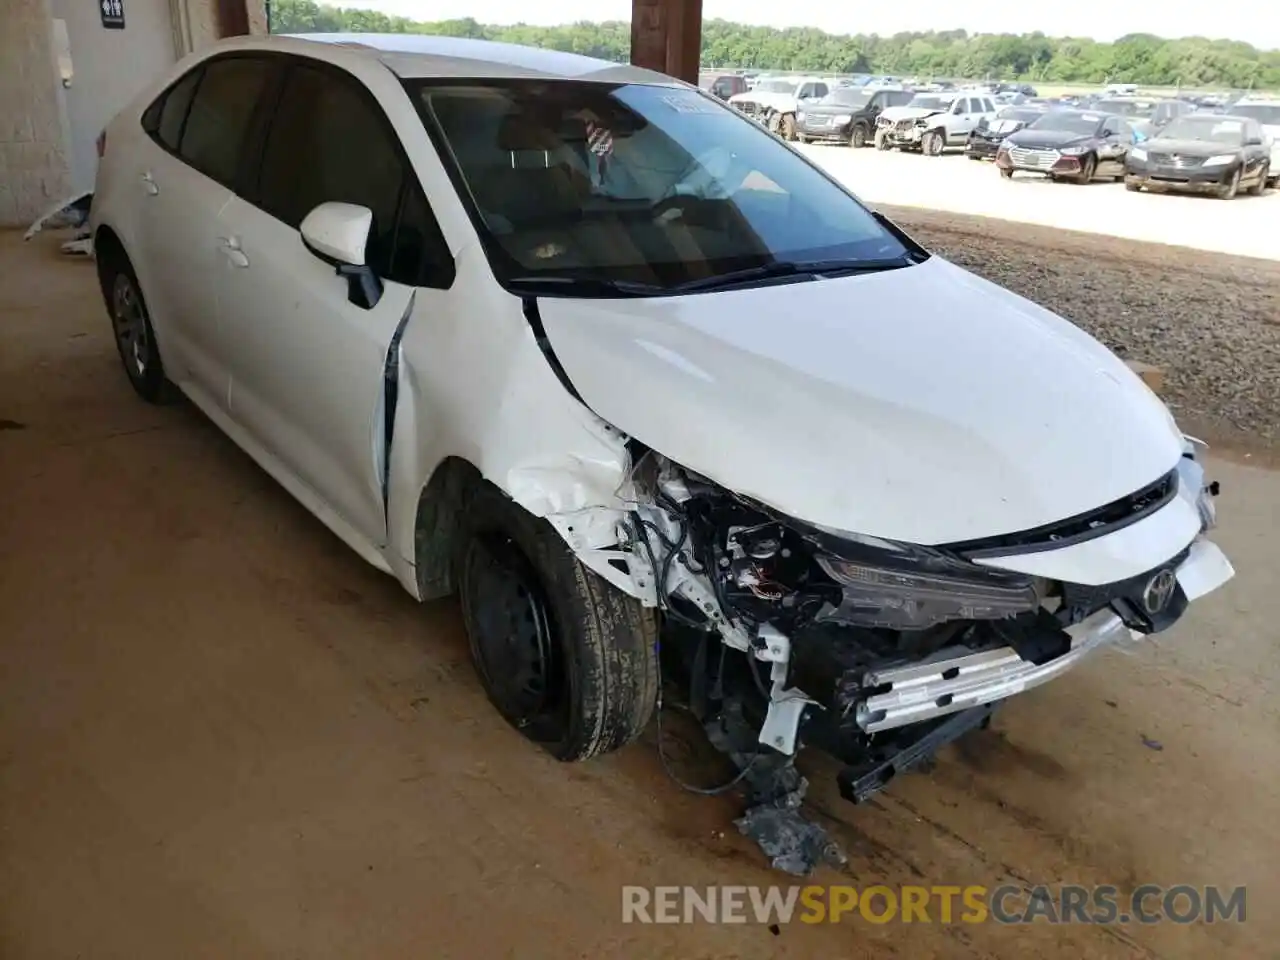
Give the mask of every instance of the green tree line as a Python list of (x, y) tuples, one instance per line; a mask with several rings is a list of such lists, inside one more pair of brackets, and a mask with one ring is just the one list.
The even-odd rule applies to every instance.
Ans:
[[(708, 19), (703, 26), (702, 63), (709, 66), (840, 73), (868, 73), (936, 77), (956, 77), (1068, 83), (1131, 82), (1136, 84), (1269, 89), (1280, 88), (1280, 51), (1264, 51), (1242, 42), (1201, 38), (1164, 39), (1148, 34), (1132, 34), (1111, 42), (1033, 34), (970, 34), (963, 30), (900, 33), (892, 36), (831, 34), (814, 28), (775, 29)], [(470, 18), (425, 23), (372, 11), (319, 5), (311, 0), (271, 0), (272, 30), (279, 33), (334, 32), (419, 33), (496, 40), (573, 52), (619, 62), (629, 59), (630, 24), (624, 21), (580, 22), (553, 27), (481, 24)]]

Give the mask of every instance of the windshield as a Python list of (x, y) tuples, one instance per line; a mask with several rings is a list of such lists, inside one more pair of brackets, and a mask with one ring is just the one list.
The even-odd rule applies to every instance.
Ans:
[(1102, 112), (1113, 114), (1129, 118), (1149, 118), (1154, 115), (1157, 104), (1148, 101), (1115, 99), (1110, 100), (1105, 99), (1092, 104), (1096, 109)]
[(1082, 136), (1093, 135), (1097, 129), (1102, 119), (1101, 115), (1089, 113), (1050, 112), (1041, 115), (1032, 123), (1028, 125), (1028, 129), (1078, 134)]
[(785, 79), (768, 79), (759, 81), (754, 88), (755, 91), (770, 93), (794, 93), (798, 87), (798, 82)]
[(865, 106), (875, 94), (855, 89), (842, 88), (833, 91), (819, 101), (822, 105), (842, 106), (859, 109)]
[(555, 277), (669, 286), (782, 262), (847, 260), (880, 262), (906, 257), (909, 248), (854, 198), (776, 138), (735, 111), (688, 89), (647, 85), (515, 80), (440, 84), (422, 80), (409, 85), (446, 140), (442, 153), (451, 154), (460, 194), (468, 201), (498, 279)]
[(916, 95), (906, 106), (916, 108), (925, 108), (933, 110), (944, 110), (948, 108), (955, 98), (952, 97), (933, 94)]
[(1242, 145), (1244, 137), (1244, 123), (1240, 120), (1211, 116), (1186, 116), (1173, 121), (1160, 132), (1160, 139), (1170, 139), (1204, 141), (1236, 146)]
[(1232, 115), (1245, 117), (1253, 119), (1265, 125), (1280, 126), (1280, 104), (1238, 104), (1229, 107), (1229, 111)]

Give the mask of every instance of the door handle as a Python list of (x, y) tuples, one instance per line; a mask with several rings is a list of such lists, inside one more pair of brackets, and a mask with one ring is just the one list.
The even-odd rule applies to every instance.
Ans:
[(142, 186), (147, 195), (152, 196), (158, 195), (160, 191), (159, 185), (155, 181), (151, 173), (149, 171), (141, 175)]
[(219, 237), (220, 250), (233, 266), (240, 268), (247, 268), (250, 264), (249, 258), (242, 250), (238, 239), (233, 237), (229, 238)]

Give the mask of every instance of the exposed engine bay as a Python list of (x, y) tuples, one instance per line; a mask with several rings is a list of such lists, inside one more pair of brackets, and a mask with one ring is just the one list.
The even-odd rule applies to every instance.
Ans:
[[(1000, 700), (1058, 676), (1092, 649), (1163, 630), (1178, 618), (1189, 602), (1176, 573), (1197, 544), (1138, 576), (1102, 587), (1068, 584), (980, 565), (965, 555), (981, 556), (989, 544), (923, 547), (817, 528), (762, 507), (643, 449), (636, 451), (635, 500), (625, 525), (631, 576), (665, 614), (663, 669), (679, 671), (692, 711), (715, 743), (735, 760), (753, 805), (743, 821), (779, 867), (805, 872), (830, 849), (821, 835), (805, 837), (794, 812), (805, 785), (790, 763), (802, 743), (813, 744), (847, 765), (839, 777), (841, 793), (856, 803), (870, 798), (896, 774), (928, 762), (939, 747), (975, 727), (985, 726)], [(1102, 535), (1158, 510), (1179, 494), (1194, 498), (1205, 528), (1212, 526), (1215, 485), (1207, 486), (1193, 448), (1176, 468), (1149, 488), (1053, 531), (1044, 539)], [(775, 820), (781, 810), (794, 819), (782, 828)], [(778, 846), (778, 831), (793, 839)]]

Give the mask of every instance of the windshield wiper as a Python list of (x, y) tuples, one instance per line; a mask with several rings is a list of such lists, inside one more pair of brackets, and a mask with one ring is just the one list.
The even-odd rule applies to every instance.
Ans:
[(763, 280), (792, 277), (808, 279), (865, 273), (881, 272), (911, 266), (918, 262), (917, 258), (907, 254), (896, 258), (863, 260), (844, 259), (813, 261), (776, 261), (772, 263), (688, 281), (669, 288), (671, 292), (686, 292), (727, 287)]
[(506, 279), (507, 284), (523, 287), (541, 287), (584, 296), (658, 296), (667, 292), (667, 288), (654, 284), (619, 279), (556, 273), (558, 274), (514, 276)]

